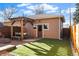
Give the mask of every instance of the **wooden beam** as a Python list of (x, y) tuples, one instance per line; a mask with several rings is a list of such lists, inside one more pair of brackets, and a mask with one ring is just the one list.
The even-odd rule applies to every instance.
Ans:
[(12, 25), (17, 21), (13, 20), (15, 21), (12, 21), (11, 25)]
[(11, 24), (11, 39), (13, 39), (13, 24)]
[(23, 40), (23, 18), (21, 21), (21, 40)]

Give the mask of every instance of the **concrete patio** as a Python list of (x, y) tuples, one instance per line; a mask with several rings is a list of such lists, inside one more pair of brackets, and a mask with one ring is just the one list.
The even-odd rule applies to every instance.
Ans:
[[(22, 40), (15, 40), (17, 39), (13, 40), (8, 39), (9, 41), (10, 42), (6, 41), (8, 42), (4, 42), (4, 40), (1, 42), (0, 43), (0, 47), (7, 45), (21, 45), (25, 43), (34, 42), (32, 41), (40, 40), (38, 39), (34, 38), (36, 39), (25, 39), (21, 41)], [(0, 40), (4, 39), (7, 39), (5, 38), (0, 38)]]
[[(7, 42), (6, 41), (4, 42), (5, 39), (7, 40), (7, 38), (0, 38), (0, 40), (2, 40), (2, 41), (0, 41), (1, 43), (0, 43), (0, 48), (4, 48), (5, 46), (12, 45), (16, 46), (17, 47), (26, 43), (32, 42), (38, 40), (38, 39), (24, 39), (22, 42), (21, 40), (10, 40), (9, 38), (8, 40), (10, 40), (10, 41), (7, 41)], [(3, 51), (3, 53), (0, 56), (13, 56), (12, 54), (9, 54), (9, 52), (8, 51)], [(3, 39), (3, 40), (2, 39)]]

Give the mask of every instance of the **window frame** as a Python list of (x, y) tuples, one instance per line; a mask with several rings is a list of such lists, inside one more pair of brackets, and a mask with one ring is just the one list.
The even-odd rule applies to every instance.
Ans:
[[(37, 23), (39, 24), (34, 24), (33, 26), (33, 30), (35, 26), (36, 28), (37, 30), (37, 25), (42, 25), (43, 27), (42, 29), (44, 30), (49, 30), (49, 23)], [(47, 29), (44, 29), (44, 26), (45, 25), (47, 25)]]
[[(35, 25), (34, 23), (33, 28), (33, 29), (37, 29), (36, 23)], [(36, 28), (34, 28), (35, 26)]]
[[(49, 25), (50, 24), (46, 23), (44, 24), (43, 25), (43, 29), (45, 30), (49, 30)], [(47, 25), (47, 29), (44, 28), (44, 25)]]

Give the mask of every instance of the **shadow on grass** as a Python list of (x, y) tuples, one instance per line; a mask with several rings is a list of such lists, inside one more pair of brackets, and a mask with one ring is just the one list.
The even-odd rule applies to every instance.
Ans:
[(36, 51), (36, 55), (46, 56), (44, 55), (47, 55), (41, 52), (47, 52), (45, 50), (41, 50), (29, 47), (30, 46), (22, 45), (34, 51), (35, 53)]
[[(60, 47), (53, 47), (49, 50), (47, 50), (40, 48), (42, 49), (37, 49), (29, 47), (30, 46), (22, 45), (30, 49), (35, 52), (36, 55), (41, 56), (57, 56), (57, 52), (59, 48)], [(37, 47), (39, 47), (38, 45)], [(34, 46), (34, 45), (33, 44), (33, 46)], [(36, 45), (35, 44), (35, 46), (36, 46)], [(43, 53), (44, 52), (46, 53)]]
[[(33, 51), (34, 52), (34, 55), (37, 55), (37, 56), (71, 56), (73, 54), (71, 53), (71, 49), (69, 45), (69, 41), (65, 41), (65, 40), (50, 40), (48, 39), (48, 40), (47, 39), (43, 39), (43, 40), (36, 41), (36, 43), (32, 42), (31, 43), (27, 43), (30, 44), (30, 45), (27, 45), (27, 44), (22, 45), (25, 47), (31, 50), (31, 51), (27, 50), (26, 51), (29, 51), (29, 53), (27, 53), (29, 55), (30, 52)], [(44, 47), (42, 46), (44, 44)], [(43, 43), (43, 44), (40, 44)], [(20, 52), (21, 50), (19, 51)], [(18, 52), (16, 51), (16, 52)], [(30, 45), (31, 45), (31, 46)], [(20, 48), (20, 47), (19, 47)], [(30, 55), (31, 55), (31, 54)]]
[[(41, 49), (36, 49), (29, 46), (25, 45), (24, 46), (30, 49), (35, 52), (36, 55), (43, 56), (63, 56), (72, 55), (71, 51), (69, 47), (67, 47), (68, 43), (68, 41), (65, 41), (61, 40), (63, 41), (56, 40), (50, 41), (52, 40), (41, 40), (37, 42), (42, 43), (43, 43), (51, 47), (49, 50), (46, 49), (37, 45), (30, 43), (28, 44), (32, 44), (31, 45), (36, 47)], [(60, 49), (60, 50), (59, 51), (59, 49)], [(63, 50), (62, 51), (62, 49), (63, 49)], [(46, 53), (43, 53), (44, 52)]]
[(49, 51), (48, 50), (37, 45), (30, 43), (28, 43), (32, 45), (45, 51)]

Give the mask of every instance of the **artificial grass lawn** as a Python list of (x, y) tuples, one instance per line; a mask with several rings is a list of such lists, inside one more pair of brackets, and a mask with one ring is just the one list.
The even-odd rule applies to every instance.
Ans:
[(54, 40), (46, 39), (42, 39), (40, 40), (39, 40), (35, 42), (27, 43), (23, 45), (18, 47), (18, 48), (11, 52), (13, 54), (21, 56), (37, 56), (35, 55), (40, 56), (71, 56), (72, 54), (70, 46), (69, 40)]

